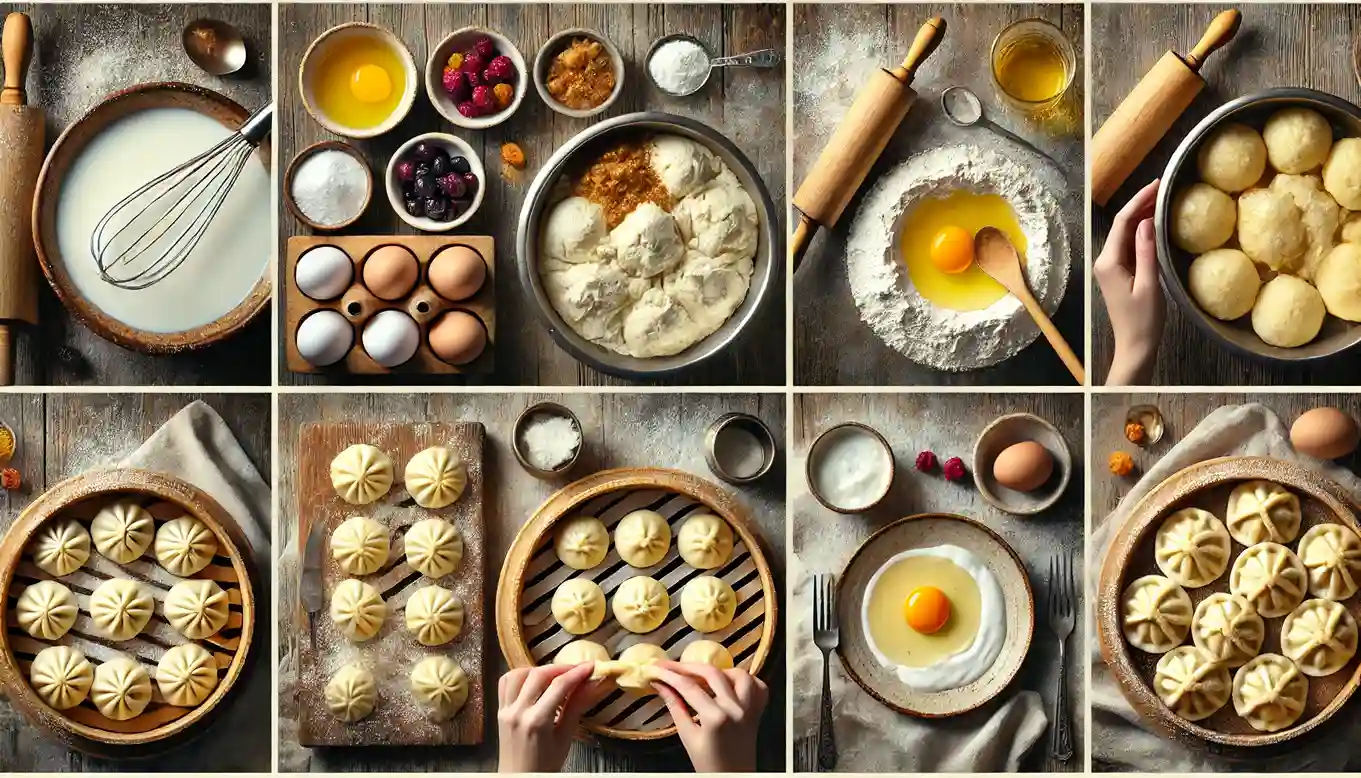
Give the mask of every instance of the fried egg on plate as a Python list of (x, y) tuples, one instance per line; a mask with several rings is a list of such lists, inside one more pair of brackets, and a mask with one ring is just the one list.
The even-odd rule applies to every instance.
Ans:
[(958, 546), (944, 545), (903, 551), (887, 561), (870, 579), (862, 605), (862, 626), (872, 653), (880, 665), (893, 671), (904, 684), (918, 691), (935, 692), (962, 687), (985, 675), (998, 657), (1006, 638), (1005, 604), (1001, 585), (979, 557)]

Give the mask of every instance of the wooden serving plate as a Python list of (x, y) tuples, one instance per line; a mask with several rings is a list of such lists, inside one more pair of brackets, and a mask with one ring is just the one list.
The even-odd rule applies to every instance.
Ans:
[[(777, 597), (774, 579), (752, 527), (748, 511), (735, 498), (712, 483), (682, 471), (657, 468), (625, 468), (598, 472), (566, 486), (550, 497), (521, 528), (512, 543), (499, 578), (496, 601), (496, 626), (501, 648), (511, 668), (548, 664), (560, 648), (578, 637), (605, 645), (612, 657), (634, 642), (652, 642), (664, 647), (671, 659), (678, 659), (684, 646), (696, 639), (708, 639), (727, 646), (737, 666), (757, 675), (770, 653), (776, 633)], [(597, 581), (609, 600), (623, 580), (641, 574), (655, 578), (668, 588), (672, 609), (662, 626), (645, 635), (635, 635), (622, 628), (610, 613), (597, 631), (577, 637), (560, 628), (551, 614), (551, 595), (562, 582), (575, 576)], [(674, 735), (677, 730), (663, 701), (656, 695), (642, 697), (615, 690), (583, 718), (583, 728), (591, 734), (636, 741), (656, 740)], [(612, 542), (615, 526), (628, 512), (648, 507), (668, 519), (674, 537), (667, 555), (658, 565), (642, 570), (624, 564)], [(714, 571), (699, 571), (688, 566), (679, 556), (674, 540), (686, 516), (704, 510), (726, 520), (734, 531), (734, 550), (728, 563)], [(685, 584), (699, 575), (713, 575), (731, 584), (739, 600), (736, 616), (728, 628), (704, 635), (690, 628), (680, 613), (680, 593)], [(604, 562), (592, 570), (576, 571), (560, 563), (553, 548), (553, 532), (557, 521), (582, 514), (598, 517), (611, 533), (611, 548)]]
[[(90, 472), (65, 480), (44, 493), (26, 508), (0, 543), (0, 601), (4, 602), (3, 627), (0, 631), (0, 679), (7, 697), (35, 723), (77, 749), (106, 756), (129, 757), (150, 755), (181, 744), (202, 733), (230, 695), (249, 658), (257, 611), (252, 581), (255, 574), (249, 542), (226, 510), (206, 493), (171, 475), (143, 470), (123, 469)], [(209, 566), (192, 577), (216, 580), (230, 598), (230, 615), (226, 626), (214, 637), (197, 642), (212, 653), (219, 667), (219, 684), (204, 702), (191, 710), (166, 704), (154, 682), (156, 664), (170, 646), (191, 642), (167, 624), (161, 612), (169, 587), (182, 579), (159, 567), (150, 548), (142, 558), (124, 566), (106, 558), (92, 548), (88, 562), (72, 574), (57, 578), (74, 592), (81, 611), (73, 628), (58, 641), (44, 641), (31, 637), (18, 624), (14, 609), (19, 595), (27, 585), (52, 577), (32, 563), (25, 550), (39, 526), (57, 517), (75, 519), (87, 526), (102, 505), (131, 495), (147, 506), (158, 524), (186, 513), (202, 521), (215, 535), (220, 548)], [(96, 665), (123, 654), (138, 660), (153, 678), (153, 700), (143, 714), (121, 723), (104, 717), (88, 699), (74, 708), (59, 712), (46, 704), (28, 684), (29, 669), (35, 655), (45, 647), (59, 644), (75, 647)], [(153, 592), (158, 605), (150, 623), (135, 639), (119, 642), (108, 641), (92, 629), (87, 603), (90, 592), (103, 581), (119, 577), (136, 579)]]
[[(360, 374), (445, 374), (490, 373), (494, 368), (496, 314), (494, 239), (488, 236), (314, 236), (293, 237), (288, 240), (285, 270), (285, 315), (287, 363), (292, 372), (316, 373), (342, 371)], [(410, 315), (420, 327), (421, 342), (414, 356), (404, 364), (391, 368), (380, 365), (367, 354), (361, 342), (363, 327), (370, 318), (385, 309), (398, 309)], [(355, 266), (352, 286), (335, 300), (316, 301), (297, 289), (295, 275), (298, 259), (309, 250), (322, 245), (334, 246), (346, 252)], [(296, 333), (303, 319), (309, 314), (322, 309), (335, 310), (353, 325), (354, 342), (347, 356), (333, 365), (317, 368), (303, 359), (297, 348)], [(361, 275), (363, 262), (374, 250), (387, 245), (407, 247), (416, 257), (421, 271), (414, 290), (402, 300), (388, 301), (376, 297), (362, 284)], [(477, 251), (486, 265), (486, 277), (482, 287), (470, 298), (455, 302), (444, 299), (428, 284), (428, 266), (440, 249), (462, 245)], [(428, 345), (429, 328), (440, 315), (451, 310), (464, 310), (483, 322), (487, 335), (487, 344), (482, 354), (467, 365), (456, 366), (439, 359)]]
[[(1154, 561), (1153, 544), (1159, 525), (1172, 511), (1187, 507), (1202, 507), (1223, 520), (1229, 493), (1238, 482), (1261, 479), (1280, 484), (1299, 496), (1303, 515), (1300, 537), (1311, 527), (1324, 523), (1337, 523), (1361, 532), (1355, 514), (1342, 502), (1342, 488), (1314, 472), (1287, 461), (1259, 457), (1230, 457), (1208, 460), (1179, 471), (1153, 489), (1135, 507), (1112, 543), (1101, 572), (1097, 602), (1097, 626), (1103, 655), (1131, 706), (1170, 734), (1193, 747), (1203, 749), (1208, 744), (1249, 750), (1261, 757), (1263, 747), (1280, 746), (1317, 730), (1339, 711), (1357, 689), (1361, 655), (1354, 657), (1343, 670), (1323, 678), (1309, 677), (1309, 698), (1304, 712), (1294, 726), (1275, 733), (1258, 732), (1236, 713), (1231, 703), (1201, 722), (1190, 722), (1171, 712), (1154, 693), (1151, 683), (1159, 656), (1130, 647), (1122, 631), (1122, 595), (1126, 585), (1142, 575), (1161, 574)], [(1228, 592), (1230, 568), (1212, 584), (1186, 591), (1195, 606), (1214, 592)], [(1266, 638), (1260, 653), (1280, 653), (1280, 635), (1283, 618), (1266, 619)], [(1361, 597), (1354, 596), (1343, 603), (1356, 618), (1361, 621)], [(1236, 539), (1232, 543), (1234, 560), (1245, 549)], [(1287, 546), (1297, 552), (1298, 538)], [(1291, 749), (1301, 747), (1299, 742), (1290, 742)]]
[[(426, 746), (482, 744), (484, 737), (484, 532), (483, 507), (485, 485), (483, 424), (470, 422), (432, 423), (312, 423), (301, 427), (298, 501), (299, 547), (305, 549), (310, 528), (319, 521), (325, 526), (328, 540), (324, 568), (325, 608), (315, 616), (316, 645), (308, 645), (309, 624), (300, 604), (294, 602), (302, 648), (298, 679), (299, 743), (306, 747), (378, 745)], [(376, 638), (354, 644), (338, 632), (329, 616), (330, 593), (341, 580), (351, 577), (341, 571), (329, 552), (329, 533), (350, 516), (367, 516), (390, 528), (390, 551), (387, 563), (375, 574), (358, 577), (376, 587), (389, 607), (386, 621)], [(435, 511), (416, 506), (402, 483), (405, 466), (414, 455), (435, 444), (449, 447), (464, 460), (468, 478), (464, 493), (453, 505)], [(346, 446), (368, 442), (386, 453), (393, 461), (396, 476), (390, 492), (378, 502), (364, 506), (348, 505), (336, 493), (330, 478), (330, 463)], [(438, 653), (454, 659), (467, 675), (470, 689), (466, 706), (446, 722), (432, 722), (410, 698), (409, 675), (417, 660)], [(423, 647), (406, 631), (404, 606), (409, 596), (432, 582), (452, 591), (466, 606), (462, 633), (447, 645)], [(464, 556), (454, 574), (432, 581), (411, 568), (405, 560), (404, 535), (412, 523), (425, 518), (442, 518), (453, 523), (464, 537)], [(378, 683), (379, 699), (372, 715), (349, 725), (329, 713), (323, 692), (333, 673), (356, 659), (372, 670)]]

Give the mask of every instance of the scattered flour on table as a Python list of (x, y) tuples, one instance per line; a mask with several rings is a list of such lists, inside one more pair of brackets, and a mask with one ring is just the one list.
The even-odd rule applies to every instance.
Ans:
[(890, 42), (886, 25), (876, 25), (854, 32), (835, 26), (818, 31), (801, 47), (806, 53), (793, 68), (796, 130), (802, 140), (809, 142), (808, 148), (820, 151), (849, 110), (857, 94), (874, 72), (880, 69), (888, 56)]

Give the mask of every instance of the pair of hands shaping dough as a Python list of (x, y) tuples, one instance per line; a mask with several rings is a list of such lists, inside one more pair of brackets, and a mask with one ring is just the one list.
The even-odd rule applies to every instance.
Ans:
[[(656, 662), (654, 687), (666, 704), (677, 727), (678, 733), (696, 772), (750, 772), (755, 771), (757, 728), (769, 694), (765, 684), (742, 669), (723, 670), (709, 665), (666, 661)], [(591, 681), (595, 663), (585, 663), (573, 666), (557, 665), (513, 669), (500, 679), (498, 725), (500, 745), (499, 771), (505, 773), (561, 771), (582, 716), (614, 688), (608, 679)]]
[(1104, 247), (1093, 265), (1093, 273), (1100, 287), (1107, 309), (1115, 339), (1115, 352), (1106, 381), (1107, 385), (1147, 384), (1151, 382), (1164, 323), (1165, 305), (1160, 279), (1152, 218), (1160, 181), (1155, 180), (1136, 193), (1116, 215)]

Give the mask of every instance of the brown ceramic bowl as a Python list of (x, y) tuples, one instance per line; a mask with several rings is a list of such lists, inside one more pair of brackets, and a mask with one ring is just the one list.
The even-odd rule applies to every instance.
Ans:
[[(292, 215), (313, 230), (327, 232), (339, 230), (352, 225), (364, 214), (372, 201), (374, 186), (374, 176), (367, 161), (358, 150), (349, 144), (342, 141), (329, 140), (312, 144), (301, 151), (295, 156), (286, 169), (282, 185), (282, 196), (285, 205)], [(302, 162), (322, 151), (338, 151), (349, 155), (359, 163), (365, 172), (367, 183), (367, 192), (363, 204), (357, 213), (349, 219), (335, 224), (322, 224), (307, 217), (297, 205), (292, 192), (295, 175)]]
[[(996, 508), (1010, 514), (1026, 516), (1037, 514), (1053, 506), (1060, 498), (1068, 486), (1071, 478), (1072, 458), (1067, 442), (1057, 428), (1046, 420), (1030, 413), (1017, 413), (1002, 416), (988, 425), (978, 437), (973, 451), (972, 476), (980, 495)], [(993, 465), (999, 454), (1010, 446), (1025, 441), (1035, 441), (1049, 452), (1053, 460), (1053, 472), (1045, 483), (1030, 492), (1021, 492), (1002, 486), (992, 474)]]

